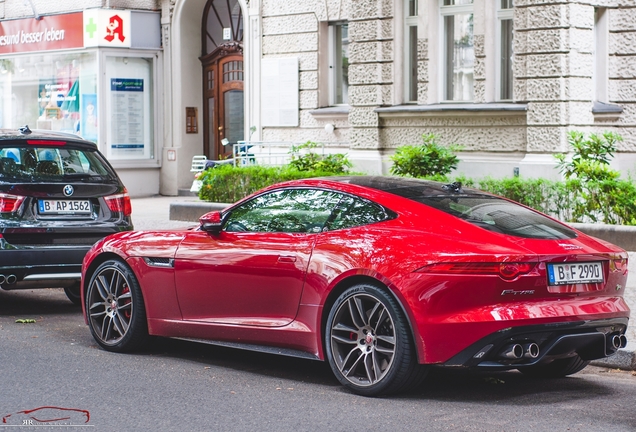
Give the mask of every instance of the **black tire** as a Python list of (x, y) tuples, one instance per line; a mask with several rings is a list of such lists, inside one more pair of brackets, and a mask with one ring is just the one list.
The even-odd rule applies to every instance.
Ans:
[(133, 272), (126, 264), (119, 260), (108, 260), (101, 264), (91, 276), (85, 298), (90, 331), (98, 344), (107, 351), (118, 352), (129, 352), (142, 348), (149, 338), (144, 304), (141, 289)]
[(78, 306), (82, 305), (81, 304), (80, 287), (80, 283), (78, 282), (69, 287), (64, 287), (64, 291), (68, 299), (74, 304)]
[(325, 343), (327, 359), (336, 378), (345, 386), (356, 393), (365, 396), (381, 396), (406, 391), (420, 384), (426, 375), (427, 369), (417, 362), (416, 354), (406, 319), (395, 299), (380, 288), (369, 284), (360, 284), (349, 288), (338, 297), (331, 309), (326, 323), (325, 336)]
[(538, 378), (558, 378), (574, 374), (585, 368), (591, 362), (583, 360), (577, 355), (576, 356), (567, 358), (554, 360), (554, 361), (545, 365), (538, 365), (525, 368), (520, 368), (519, 370), (526, 375)]

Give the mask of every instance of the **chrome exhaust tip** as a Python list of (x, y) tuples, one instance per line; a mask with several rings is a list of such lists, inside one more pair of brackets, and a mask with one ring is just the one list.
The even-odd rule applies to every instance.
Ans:
[(4, 284), (6, 282), (6, 278), (5, 275), (1, 274), (0, 275), (0, 285)]
[(532, 342), (533, 343), (528, 343), (523, 345), (523, 357), (525, 358), (536, 359), (539, 355), (540, 351), (539, 347), (536, 343)]
[(511, 344), (502, 350), (500, 354), (500, 358), (511, 359), (518, 359), (522, 357), (524, 353), (524, 350), (521, 344)]
[(620, 335), (613, 335), (611, 338), (610, 343), (611, 341), (611, 347), (615, 350), (621, 348), (621, 339)]
[(627, 344), (627, 337), (623, 334), (621, 335), (620, 336), (620, 348), (625, 348)]
[(17, 277), (14, 275), (10, 275), (5, 277), (7, 278), (5, 279), (7, 284), (13, 284), (17, 281)]

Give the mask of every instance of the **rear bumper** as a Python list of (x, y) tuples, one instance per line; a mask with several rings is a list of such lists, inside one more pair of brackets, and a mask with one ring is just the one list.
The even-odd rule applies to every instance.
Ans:
[[(496, 370), (517, 369), (529, 366), (548, 363), (554, 360), (578, 355), (584, 360), (593, 360), (607, 357), (616, 353), (618, 348), (613, 342), (614, 336), (624, 336), (629, 318), (613, 318), (607, 319), (515, 327), (505, 329), (491, 334), (479, 340), (443, 364), (445, 366)], [(534, 342), (538, 347), (538, 354), (534, 356), (524, 354), (519, 358), (504, 357), (504, 353), (509, 351), (511, 346), (518, 344), (525, 347)]]
[(91, 246), (87, 245), (79, 246), (64, 246), (30, 247), (0, 250), (0, 287), (6, 290), (36, 288), (50, 288), (67, 287), (79, 282), (81, 275), (81, 265), (84, 257)]

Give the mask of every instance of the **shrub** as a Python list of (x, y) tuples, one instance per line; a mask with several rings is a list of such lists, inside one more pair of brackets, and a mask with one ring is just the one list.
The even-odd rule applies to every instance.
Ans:
[(202, 185), (199, 191), (199, 198), (204, 201), (231, 203), (235, 202), (250, 194), (270, 185), (280, 182), (305, 178), (333, 176), (334, 172), (329, 172), (317, 170), (302, 171), (289, 166), (279, 167), (262, 166), (256, 165), (241, 167), (236, 167), (232, 165), (222, 165), (203, 172), (200, 178)]
[(296, 146), (292, 146), (290, 152), (291, 158), (289, 166), (300, 171), (320, 171), (329, 172), (335, 174), (343, 174), (347, 173), (352, 164), (348, 159), (347, 155), (343, 154), (331, 154), (321, 155), (313, 151), (318, 147), (317, 143), (308, 140), (306, 143)]
[(393, 164), (390, 170), (391, 174), (401, 176), (407, 176), (419, 178), (426, 177), (444, 178), (454, 169), (457, 167), (459, 160), (455, 153), (459, 148), (456, 144), (449, 147), (444, 147), (437, 143), (437, 137), (433, 134), (423, 134), (423, 144), (419, 145), (409, 145), (398, 147), (395, 153), (391, 158)]
[(292, 146), (290, 151), (291, 159), (290, 163), (282, 167), (255, 165), (236, 167), (232, 165), (221, 165), (205, 171), (197, 178), (203, 182), (199, 192), (199, 198), (204, 201), (233, 203), (252, 193), (278, 182), (315, 177), (322, 177), (346, 174), (352, 165), (345, 154), (336, 154), (320, 155), (313, 151), (319, 144), (310, 141), (297, 146)]

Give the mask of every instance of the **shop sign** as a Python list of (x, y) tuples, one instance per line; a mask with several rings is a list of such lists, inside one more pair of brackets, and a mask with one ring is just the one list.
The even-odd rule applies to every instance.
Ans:
[(0, 21), (0, 54), (36, 51), (57, 50), (83, 47), (83, 16), (82, 12), (68, 14), (43, 16), (39, 19), (32, 18), (16, 20)]
[(89, 47), (131, 47), (131, 13), (129, 10), (95, 9), (89, 9), (84, 11), (84, 46)]

